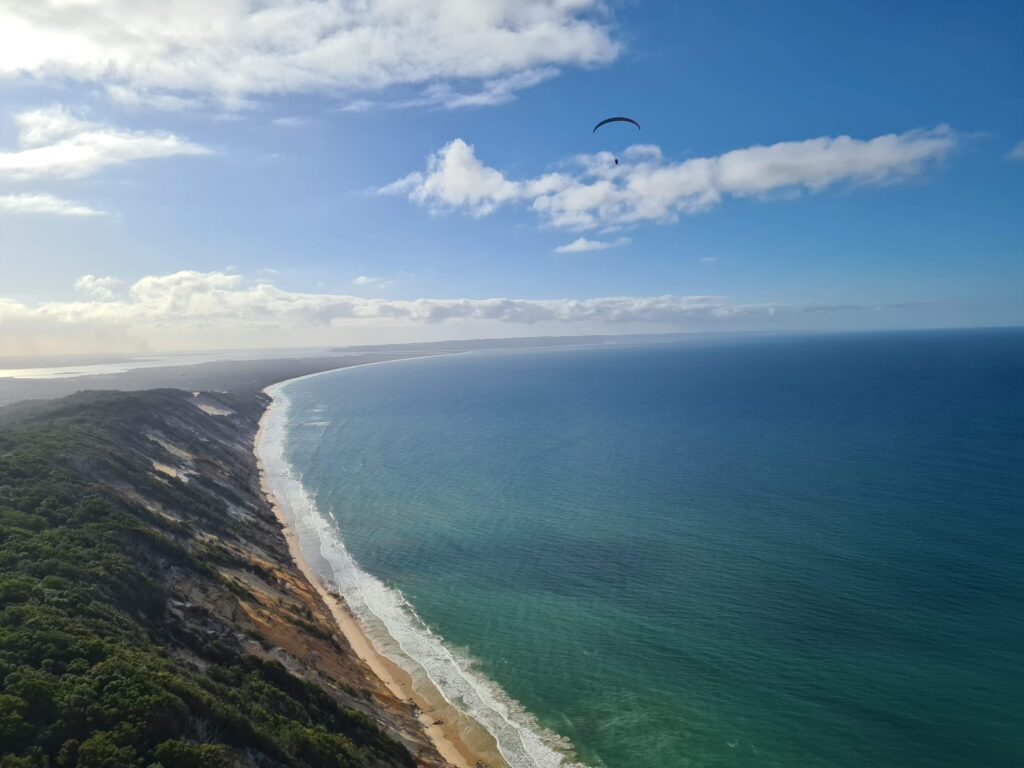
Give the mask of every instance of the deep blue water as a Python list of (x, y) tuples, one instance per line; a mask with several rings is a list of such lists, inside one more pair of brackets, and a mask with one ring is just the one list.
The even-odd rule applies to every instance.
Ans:
[(629, 768), (680, 766), (994, 768), (1024, 766), (1024, 330), (713, 339), (626, 347), (471, 354), (354, 369), (292, 383), (288, 456), (322, 509), (334, 515), (349, 550), (363, 568), (399, 589), (431, 628), (477, 660), (478, 668), (552, 731), (570, 739), (580, 760), (590, 765)]

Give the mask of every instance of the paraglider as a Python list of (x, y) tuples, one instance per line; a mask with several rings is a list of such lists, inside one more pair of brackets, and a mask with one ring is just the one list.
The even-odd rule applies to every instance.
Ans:
[[(600, 121), (594, 126), (592, 133), (596, 133), (599, 128), (610, 123), (621, 122), (632, 124), (640, 131), (640, 126), (638, 122), (632, 118), (621, 116), (617, 116), (615, 117), (610, 117)], [(614, 162), (616, 166), (619, 164), (618, 158), (614, 158)]]
[(594, 127), (592, 133), (596, 133), (598, 129), (607, 124), (615, 122), (624, 122), (633, 124), (639, 131), (640, 127), (639, 123), (631, 118), (619, 116), (617, 117), (610, 117), (600, 121)]

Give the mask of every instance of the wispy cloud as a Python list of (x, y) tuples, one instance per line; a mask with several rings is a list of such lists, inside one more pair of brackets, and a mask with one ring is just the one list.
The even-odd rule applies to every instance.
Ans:
[(392, 282), (384, 278), (364, 275), (361, 275), (352, 280), (352, 285), (358, 287), (372, 287), (381, 290), (393, 284)]
[(19, 129), (19, 148), (0, 152), (0, 177), (19, 180), (46, 177), (74, 178), (90, 175), (104, 168), (141, 160), (184, 155), (204, 155), (212, 153), (209, 149), (166, 132), (133, 131), (87, 121), (60, 105), (23, 112), (14, 117)]
[(506, 103), (515, 99), (517, 92), (533, 87), (558, 75), (560, 71), (554, 67), (543, 67), (514, 73), (510, 75), (485, 80), (476, 88), (469, 91), (461, 90), (447, 82), (438, 83), (425, 88), (422, 94), (412, 99), (394, 101), (376, 105), (388, 108), (403, 108), (421, 106), (442, 106), (449, 109), (490, 106)]
[(269, 339), (292, 339), (296, 330), (304, 330), (307, 338), (319, 330), (338, 341), (347, 330), (371, 325), (389, 328), (461, 323), (545, 326), (572, 325), (589, 328), (644, 324), (682, 329), (691, 325), (728, 328), (746, 322), (768, 322), (878, 309), (874, 307), (820, 303), (737, 303), (724, 296), (620, 296), (579, 299), (461, 298), (390, 300), (338, 294), (283, 291), (267, 281), (250, 282), (237, 273), (183, 271), (171, 274), (145, 276), (127, 287), (115, 278), (86, 275), (77, 280), (76, 289), (91, 296), (88, 300), (47, 302), (35, 305), (0, 298), (0, 354), (23, 354), (35, 351), (143, 348), (147, 346), (209, 347), (212, 337), (223, 347), (227, 342), (251, 346), (267, 345)]
[(197, 109), (203, 106), (203, 99), (194, 97), (184, 97), (164, 92), (153, 92), (143, 89), (139, 89), (117, 84), (107, 85), (106, 91), (109, 98), (122, 106), (173, 112), (183, 112)]
[(604, 241), (592, 240), (581, 237), (570, 243), (559, 246), (553, 249), (555, 253), (579, 253), (604, 250), (625, 245), (631, 242), (629, 238), (623, 237), (613, 241)]
[(0, 6), (0, 76), (26, 75), (95, 82), (108, 86), (111, 97), (121, 102), (170, 109), (190, 108), (197, 99), (214, 98), (230, 107), (246, 106), (253, 97), (297, 92), (371, 92), (397, 86), (436, 87), (437, 103), (460, 106), (502, 103), (517, 90), (535, 85), (562, 67), (599, 65), (616, 59), (621, 49), (602, 20), (602, 0), (475, 0), (466, 3), (441, 0), (255, 0), (203, 4), (203, 19), (197, 21), (194, 0), (143, 2), (139, 0), (91, 0), (87, 3), (70, 3), (65, 0), (18, 0)]
[(1008, 155), (1009, 159), (1020, 160), (1024, 160), (1024, 140), (1020, 140), (1011, 150)]
[(435, 82), (424, 86), (413, 95), (399, 98), (356, 99), (338, 109), (342, 112), (365, 112), (373, 110), (401, 110), (419, 107), (453, 109), (459, 109), (499, 105), (515, 100), (520, 92), (558, 76), (562, 71), (556, 67), (546, 66), (523, 70), (499, 77), (455, 83), (448, 81)]
[(0, 211), (18, 214), (41, 214), (80, 217), (105, 216), (105, 212), (46, 193), (23, 193), (17, 194), (0, 195)]
[(281, 127), (300, 127), (309, 123), (309, 119), (301, 116), (285, 116), (273, 120), (274, 124)]
[(781, 193), (819, 192), (839, 184), (876, 185), (901, 181), (919, 175), (957, 148), (958, 135), (946, 125), (930, 130), (918, 130), (861, 140), (846, 136), (818, 138), (738, 149), (719, 155), (671, 162), (664, 159), (659, 148), (647, 145), (631, 147), (623, 154), (627, 161), (616, 166), (610, 153), (574, 157), (571, 170), (523, 180), (510, 179), (501, 171), (481, 163), (471, 145), (457, 138), (428, 158), (426, 172), (414, 172), (378, 190), (384, 194), (401, 194), (434, 212), (463, 211), (477, 217), (489, 214), (503, 206), (516, 204), (527, 206), (551, 226), (579, 230), (629, 225), (641, 222), (673, 222), (680, 216), (709, 210), (730, 197), (768, 198)]
[(377, 106), (375, 102), (367, 99), (356, 99), (339, 108), (339, 111), (344, 112), (353, 112), (358, 113), (370, 111), (372, 109)]

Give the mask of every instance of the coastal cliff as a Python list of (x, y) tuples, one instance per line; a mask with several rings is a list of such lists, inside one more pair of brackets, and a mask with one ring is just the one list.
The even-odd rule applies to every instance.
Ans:
[(192, 393), (168, 389), (137, 392), (83, 392), (57, 401), (17, 405), (0, 410), (0, 740), (3, 766), (154, 766), (447, 766), (418, 723), (413, 707), (394, 696), (351, 649), (316, 590), (296, 567), (274, 513), (262, 492), (252, 444), (268, 398), (261, 394)]

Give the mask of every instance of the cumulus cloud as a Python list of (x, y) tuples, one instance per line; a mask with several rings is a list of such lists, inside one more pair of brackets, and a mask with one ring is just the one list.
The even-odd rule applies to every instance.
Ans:
[(54, 106), (19, 113), (14, 119), (19, 128), (17, 150), (0, 151), (0, 178), (20, 180), (42, 177), (74, 178), (90, 175), (106, 167), (120, 165), (140, 160), (183, 155), (209, 155), (211, 150), (170, 133), (126, 130), (84, 120), (62, 106)]
[(27, 354), (35, 350), (58, 351), (61, 338), (77, 340), (63, 351), (103, 349), (190, 347), (267, 346), (268, 339), (306, 343), (314, 336), (326, 343), (343, 340), (345, 331), (369, 325), (396, 328), (469, 322), (493, 328), (500, 325), (549, 328), (572, 325), (589, 330), (640, 324), (647, 328), (734, 327), (739, 323), (858, 311), (870, 308), (812, 302), (790, 304), (738, 303), (721, 296), (604, 297), (581, 299), (464, 298), (392, 300), (335, 294), (284, 291), (268, 282), (250, 282), (237, 273), (183, 271), (171, 274), (146, 276), (127, 287), (113, 278), (84, 275), (75, 286), (91, 298), (80, 301), (55, 301), (32, 305), (0, 298), (0, 354)]
[(612, 241), (596, 241), (581, 237), (570, 243), (559, 246), (553, 249), (555, 253), (580, 253), (594, 251), (604, 250), (628, 244), (631, 240), (625, 237)]
[(23, 193), (0, 195), (0, 211), (18, 214), (43, 214), (78, 217), (104, 216), (106, 212), (60, 198), (48, 193)]
[(407, 194), (411, 201), (438, 211), (449, 209), (463, 209), (476, 216), (487, 215), (503, 204), (525, 198), (524, 182), (510, 181), (498, 170), (484, 166), (477, 158), (473, 147), (460, 139), (456, 139), (428, 158), (426, 174), (415, 172), (378, 190), (383, 194)]
[(378, 190), (383, 194), (402, 194), (435, 213), (458, 210), (478, 217), (490, 214), (502, 206), (516, 204), (529, 207), (550, 226), (579, 230), (622, 226), (645, 222), (673, 222), (680, 216), (708, 210), (729, 197), (767, 198), (781, 193), (818, 192), (839, 184), (880, 184), (896, 182), (917, 176), (955, 150), (958, 135), (946, 125), (930, 130), (918, 130), (861, 140), (847, 136), (825, 137), (738, 149), (720, 155), (673, 162), (665, 160), (659, 148), (646, 145), (629, 148), (624, 155), (628, 161), (617, 166), (608, 152), (574, 157), (570, 170), (517, 181), (478, 160), (473, 146), (456, 138), (428, 158), (425, 172), (414, 172)]
[[(91, 0), (87, 3), (62, 0), (10, 0), (0, 5), (0, 75), (66, 78), (112, 85), (111, 95), (122, 101), (174, 109), (189, 105), (191, 97), (211, 97), (230, 105), (244, 105), (250, 97), (296, 92), (371, 91), (401, 85), (421, 86), (472, 81), (483, 85), (463, 98), (480, 103), (498, 103), (561, 67), (598, 65), (615, 59), (620, 50), (603, 21), (601, 0), (249, 0), (202, 4), (202, 18), (197, 17), (195, 0)], [(452, 90), (452, 106), (469, 105), (462, 99)]]
[(1011, 159), (1018, 160), (1024, 160), (1024, 139), (1015, 145), (1007, 156)]
[(75, 283), (75, 289), (88, 294), (101, 301), (109, 301), (115, 299), (115, 293), (124, 285), (124, 281), (111, 277), (98, 277), (91, 274), (87, 274), (80, 277)]

